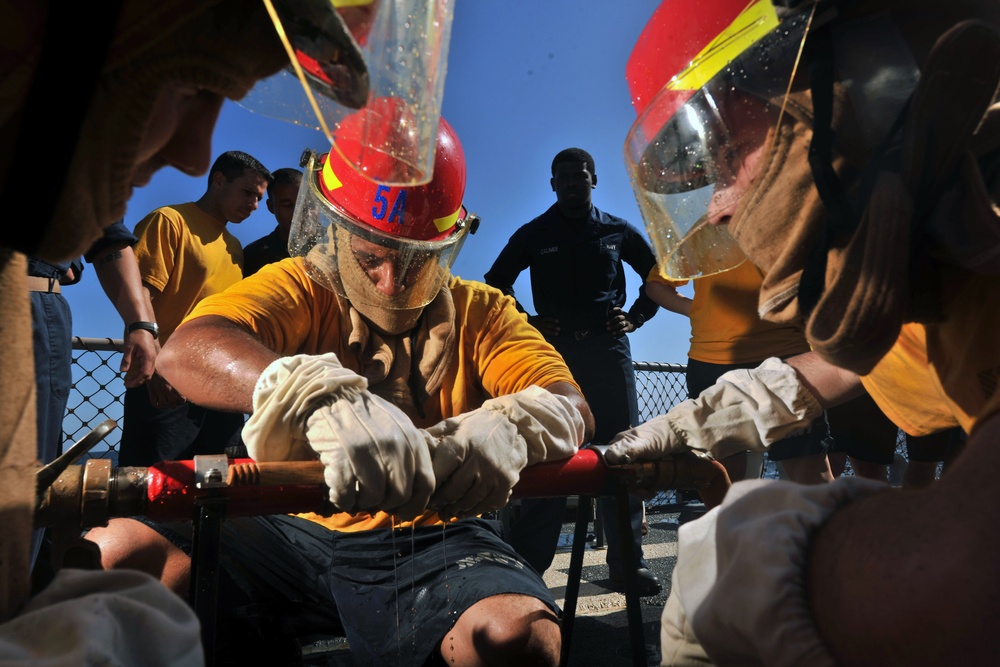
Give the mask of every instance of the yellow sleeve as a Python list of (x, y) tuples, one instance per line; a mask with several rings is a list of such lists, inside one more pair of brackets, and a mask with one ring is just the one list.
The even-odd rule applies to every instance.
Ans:
[(561, 356), (527, 320), (526, 315), (516, 310), (514, 299), (485, 284), (453, 278), (450, 285), (456, 311), (456, 324), (459, 343), (452, 375), (442, 391), (441, 416), (451, 416), (479, 407), (483, 401), (493, 397), (518, 392), (533, 384), (543, 388), (560, 381), (579, 387)]
[(179, 212), (171, 207), (161, 207), (148, 214), (137, 224), (133, 234), (139, 239), (133, 249), (138, 263), (142, 280), (160, 291), (164, 290), (175, 268), (176, 251), (181, 247), (181, 238), (183, 221)]
[(903, 326), (901, 333), (893, 347), (868, 375), (860, 377), (863, 384), (885, 415), (906, 433), (915, 436), (925, 435), (958, 425), (955, 416), (937, 389), (937, 383), (929, 366), (926, 350), (926, 335), (924, 327), (918, 324), (908, 324)]

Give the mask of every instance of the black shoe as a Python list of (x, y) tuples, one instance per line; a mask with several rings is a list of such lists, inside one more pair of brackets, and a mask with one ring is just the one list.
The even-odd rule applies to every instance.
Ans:
[[(636, 570), (636, 583), (638, 594), (642, 597), (646, 597), (659, 595), (661, 591), (661, 585), (659, 580), (655, 574), (649, 568), (641, 567)], [(613, 586), (616, 591), (624, 591), (624, 578), (623, 574), (611, 574), (609, 578)]]

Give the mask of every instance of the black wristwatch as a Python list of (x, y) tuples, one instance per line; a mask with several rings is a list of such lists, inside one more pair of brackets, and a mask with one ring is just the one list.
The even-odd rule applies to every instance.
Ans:
[(131, 333), (137, 330), (145, 330), (150, 332), (154, 340), (158, 338), (159, 330), (158, 323), (146, 321), (138, 321), (126, 326), (126, 333)]

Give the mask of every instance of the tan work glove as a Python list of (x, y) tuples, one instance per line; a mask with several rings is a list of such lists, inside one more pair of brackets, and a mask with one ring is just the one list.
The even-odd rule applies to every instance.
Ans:
[(847, 503), (891, 489), (887, 483), (845, 476), (830, 484), (806, 485), (768, 480), (751, 480), (734, 483), (721, 505), (700, 518), (682, 525), (678, 532), (678, 559), (672, 575), (672, 589), (661, 618), (661, 656), (664, 665), (701, 664), (706, 655), (712, 664), (787, 667), (802, 665), (822, 667), (835, 665), (814, 625), (806, 595), (806, 564), (810, 538), (832, 514)]
[(824, 412), (813, 394), (801, 382), (795, 369), (773, 356), (756, 368), (729, 371), (696, 398), (683, 401), (667, 413), (617, 435), (610, 442), (604, 458), (611, 464), (626, 463), (640, 459), (655, 460), (689, 449), (706, 452), (719, 459), (747, 450), (764, 451), (773, 443), (806, 428)]
[(278, 359), (267, 367), (258, 380), (253, 397), (254, 411), (243, 430), (243, 438), (251, 457), (259, 461), (319, 458), (325, 467), (324, 478), (329, 490), (329, 499), (337, 510), (349, 512), (385, 510), (407, 521), (423, 512), (434, 488), (429, 435), (414, 426), (409, 418), (393, 404), (367, 391), (367, 379), (341, 366), (335, 354), (299, 355)]
[(534, 463), (564, 459), (574, 455), (583, 440), (585, 429), (582, 417), (568, 399), (533, 385), (520, 392), (488, 400), (480, 408), (445, 420), (426, 430), (437, 442), (433, 449), (432, 457), (436, 488), (429, 505), (443, 516), (466, 517), (501, 508), (506, 504), (523, 468)]

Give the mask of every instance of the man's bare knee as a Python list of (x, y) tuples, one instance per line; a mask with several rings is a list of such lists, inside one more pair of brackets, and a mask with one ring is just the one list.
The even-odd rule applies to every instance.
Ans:
[(521, 595), (502, 595), (484, 599), (463, 613), (441, 644), (441, 654), (449, 663), (471, 665), (558, 665), (561, 651), (561, 634), (557, 617), (546, 605), (537, 599)]
[(107, 526), (90, 529), (85, 538), (96, 544), (101, 551), (101, 564), (104, 569), (136, 569), (153, 575), (179, 595), (186, 596), (188, 591), (190, 564), (190, 557), (154, 529), (138, 521), (130, 519), (112, 519)]

